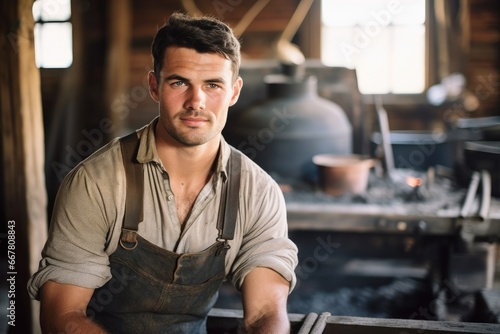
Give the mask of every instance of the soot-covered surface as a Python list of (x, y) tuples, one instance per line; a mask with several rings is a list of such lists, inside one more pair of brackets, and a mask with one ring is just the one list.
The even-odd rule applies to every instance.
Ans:
[(333, 315), (354, 316), (381, 318), (417, 319), (421, 317), (418, 312), (419, 308), (427, 306), (433, 299), (430, 285), (424, 280), (412, 278), (396, 278), (386, 284), (378, 286), (352, 287), (346, 286), (330, 290), (314, 289), (310, 287), (300, 287), (291, 294), (289, 298), (289, 312), (294, 313), (303, 313), (314, 312), (319, 313), (327, 311)]
[[(370, 317), (377, 318), (414, 319), (435, 320), (433, 314), (427, 313), (424, 317), (419, 310), (423, 308), (429, 308), (434, 298), (428, 281), (414, 278), (397, 278), (379, 286), (349, 287), (332, 287), (328, 289), (315, 288), (312, 280), (310, 285), (300, 284), (288, 298), (288, 312), (306, 314), (310, 312), (322, 313), (329, 312), (333, 315)], [(241, 309), (240, 294), (226, 282), (221, 289), (215, 308)]]
[[(435, 320), (430, 312), (422, 316), (418, 308), (429, 308), (434, 298), (431, 279), (431, 265), (420, 257), (404, 251), (404, 241), (390, 240), (382, 241), (378, 238), (343, 234), (338, 235), (330, 233), (305, 231), (295, 231), (290, 233), (291, 238), (299, 247), (299, 264), (296, 270), (297, 286), (288, 298), (288, 311), (292, 313), (329, 312), (333, 315), (372, 317), (377, 318), (418, 319)], [(227, 281), (221, 288), (218, 301), (215, 307), (222, 308), (241, 309), (240, 295)]]

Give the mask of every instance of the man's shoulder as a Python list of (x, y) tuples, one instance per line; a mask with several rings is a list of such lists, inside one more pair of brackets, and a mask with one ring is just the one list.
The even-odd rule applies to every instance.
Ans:
[(82, 164), (86, 167), (96, 165), (100, 165), (108, 161), (122, 163), (121, 156), (121, 150), (120, 143), (121, 139), (133, 134), (137, 135), (139, 139), (143, 136), (148, 134), (148, 131), (151, 131), (152, 125), (148, 124), (134, 131), (131, 130), (122, 135), (115, 137), (84, 160), (83, 159)]
[(113, 139), (97, 150), (74, 167), (65, 178), (72, 178), (82, 176), (84, 175), (99, 180), (111, 180), (120, 168), (118, 164), (122, 164), (120, 144), (119, 143), (119, 137)]
[[(128, 132), (120, 136), (114, 138), (104, 145), (78, 164), (71, 173), (84, 172), (87, 174), (96, 176), (100, 179), (108, 178), (111, 180), (116, 179), (116, 175), (121, 173), (119, 172), (125, 169), (123, 167), (122, 151), (120, 143), (122, 138), (135, 133), (141, 141), (143, 136), (147, 136), (152, 127), (152, 123), (142, 127), (137, 130)], [(148, 140), (146, 137), (144, 140)]]
[(121, 156), (120, 142), (120, 138), (116, 137), (100, 148), (84, 160), (83, 159), (82, 164), (87, 168), (91, 166), (98, 165), (102, 166), (101, 164), (107, 161), (114, 161)]

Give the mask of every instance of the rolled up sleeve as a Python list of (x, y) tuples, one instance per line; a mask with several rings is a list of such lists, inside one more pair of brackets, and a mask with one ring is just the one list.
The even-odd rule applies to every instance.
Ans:
[(230, 277), (233, 284), (240, 289), (246, 275), (255, 267), (266, 267), (275, 271), (285, 278), (290, 284), (290, 293), (296, 285), (295, 269), (298, 262), (297, 256), (298, 250), (296, 246), (288, 237), (288, 228), (286, 216), (286, 206), (282, 192), (274, 180), (269, 177), (263, 179), (265, 181), (252, 182), (250, 175), (249, 182), (253, 188), (240, 213), (240, 219), (245, 220), (241, 247), (234, 261)]
[(49, 280), (95, 289), (105, 284), (111, 277), (108, 256), (105, 249), (107, 237), (111, 226), (110, 221), (114, 221), (117, 211), (112, 201), (104, 201), (105, 197), (112, 198), (108, 192), (117, 191), (117, 185), (109, 186), (118, 180), (102, 180), (103, 175), (87, 171), (84, 165), (78, 165), (65, 179), (61, 185), (56, 197), (50, 229), (49, 237), (42, 252), (42, 259), (39, 265), (39, 269), (31, 278), (28, 283), (28, 292), (32, 298), (39, 299), (39, 291), (42, 285)]

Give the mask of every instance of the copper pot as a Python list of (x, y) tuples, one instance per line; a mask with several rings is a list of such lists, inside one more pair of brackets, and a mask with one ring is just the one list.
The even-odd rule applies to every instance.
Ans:
[(349, 193), (352, 194), (361, 194), (365, 192), (368, 184), (370, 170), (375, 164), (376, 160), (360, 155), (345, 155), (323, 154), (313, 156), (313, 163), (317, 166), (319, 175), (319, 180), (321, 188), (328, 195), (338, 196)]

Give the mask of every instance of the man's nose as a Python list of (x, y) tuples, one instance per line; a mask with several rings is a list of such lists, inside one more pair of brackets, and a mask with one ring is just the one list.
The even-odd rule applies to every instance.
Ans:
[(206, 99), (205, 93), (201, 87), (191, 87), (189, 91), (189, 94), (185, 104), (186, 109), (197, 110), (201, 110), (205, 109), (205, 105)]

